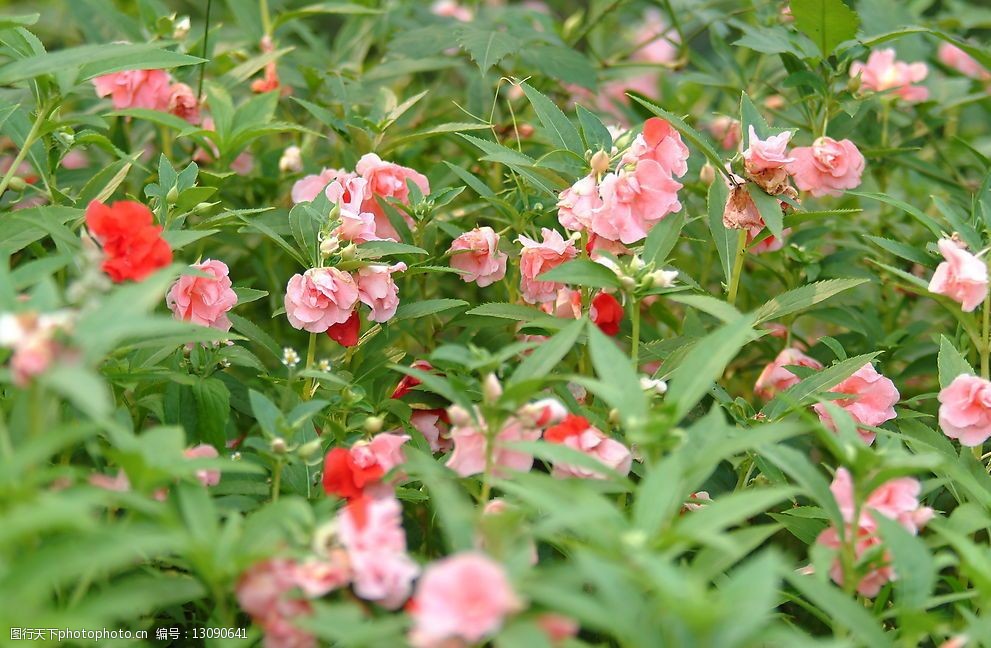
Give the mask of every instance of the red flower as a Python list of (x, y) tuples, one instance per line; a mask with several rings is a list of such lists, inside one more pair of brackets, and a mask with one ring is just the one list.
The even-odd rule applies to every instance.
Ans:
[[(404, 375), (397, 385), (390, 398), (397, 399), (402, 398), (415, 387), (421, 384), (422, 380), (410, 375)], [(416, 360), (411, 364), (411, 368), (427, 372), (433, 371), (433, 367), (428, 361), (422, 360)]]
[(604, 333), (611, 336), (617, 335), (619, 328), (619, 324), (623, 317), (623, 309), (619, 302), (610, 293), (600, 292), (593, 297), (589, 314), (592, 320), (600, 329)]
[(344, 448), (334, 448), (328, 452), (325, 458), (323, 484), (325, 492), (349, 500), (354, 500), (362, 496), (365, 486), (380, 479), (385, 472), (381, 466), (376, 463), (364, 468), (357, 465), (350, 451)]
[(85, 216), (87, 227), (97, 241), (102, 245), (105, 257), (101, 267), (113, 281), (118, 283), (128, 280), (140, 281), (159, 269), (169, 265), (174, 257), (168, 244), (161, 236), (162, 227), (153, 224), (152, 212), (143, 204), (131, 201), (120, 201), (108, 206), (94, 200), (88, 205)]
[(329, 337), (340, 344), (345, 347), (353, 347), (358, 343), (360, 328), (360, 319), (356, 309), (345, 322), (338, 324), (331, 325), (326, 332)]
[(553, 443), (563, 443), (566, 438), (573, 436), (577, 436), (590, 427), (589, 421), (583, 417), (569, 413), (560, 424), (550, 427), (545, 431), (543, 436), (544, 440)]

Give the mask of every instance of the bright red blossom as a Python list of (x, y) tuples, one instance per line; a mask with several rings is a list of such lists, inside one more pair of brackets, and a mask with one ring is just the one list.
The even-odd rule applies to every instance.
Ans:
[(325, 492), (349, 500), (353, 500), (361, 497), (366, 486), (379, 480), (385, 472), (380, 465), (374, 464), (363, 467), (359, 466), (348, 449), (344, 448), (333, 448), (326, 456), (324, 466), (323, 484)]
[(86, 224), (90, 232), (103, 248), (105, 258), (101, 266), (114, 282), (120, 283), (127, 280), (140, 281), (159, 269), (169, 265), (173, 258), (172, 251), (168, 244), (161, 236), (162, 227), (153, 224), (152, 212), (143, 204), (131, 201), (118, 201), (109, 206), (93, 200), (88, 206), (85, 214)]
[(623, 317), (623, 309), (621, 305), (610, 293), (601, 292), (594, 296), (591, 302), (590, 316), (592, 320), (599, 328), (604, 333), (611, 336), (617, 335), (619, 330), (619, 325)]

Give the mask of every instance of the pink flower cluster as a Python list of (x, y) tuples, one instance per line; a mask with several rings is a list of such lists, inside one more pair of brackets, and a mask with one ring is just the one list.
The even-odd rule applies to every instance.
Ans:
[(505, 277), (508, 254), (499, 250), (500, 236), (490, 227), (476, 227), (476, 228), (457, 237), (452, 243), (449, 250), (451, 257), (451, 267), (462, 272), (461, 279), (465, 282), (474, 282), (480, 287), (485, 287)]
[[(399, 236), (376, 198), (393, 199), (403, 204), (409, 204), (409, 181), (416, 185), (424, 196), (430, 193), (429, 181), (424, 175), (412, 169), (390, 162), (384, 161), (375, 153), (367, 153), (360, 158), (353, 173), (338, 169), (324, 169), (318, 174), (305, 176), (293, 185), (291, 196), (294, 203), (310, 202), (323, 190), (334, 204), (346, 203), (349, 213), (362, 223), (362, 230), (367, 232), (367, 214), (371, 214), (374, 225), (374, 239), (400, 241)], [(358, 177), (364, 182), (357, 184), (348, 181)], [(408, 225), (414, 226), (412, 219), (404, 215)]]
[(200, 122), (199, 103), (191, 88), (186, 84), (173, 82), (170, 73), (160, 69), (151, 70), (127, 70), (96, 77), (92, 79), (97, 95), (101, 97), (110, 97), (115, 109), (141, 108), (171, 113), (194, 125)]
[[(845, 542), (853, 544), (855, 556), (858, 562), (881, 549), (881, 556), (873, 559), (867, 566), (856, 566), (864, 571), (857, 582), (857, 591), (864, 597), (875, 597), (885, 583), (896, 579), (896, 575), (882, 546), (882, 541), (877, 534), (876, 516), (880, 515), (896, 521), (914, 535), (933, 517), (932, 508), (919, 506), (920, 484), (916, 479), (905, 477), (887, 481), (867, 496), (856, 519), (856, 500), (853, 481), (849, 472), (842, 467), (837, 470), (830, 488), (839, 508), (844, 524), (843, 537), (835, 526), (830, 526), (817, 537), (816, 543), (839, 551)], [(831, 566), (830, 575), (834, 582), (842, 586), (846, 577), (841, 560), (837, 557)]]
[[(866, 444), (872, 444), (877, 433), (863, 426), (876, 427), (896, 417), (894, 406), (900, 399), (900, 394), (892, 381), (879, 373), (869, 362), (860, 368), (848, 378), (831, 388), (828, 392), (846, 395), (830, 402), (844, 409), (858, 425), (857, 431)], [(835, 430), (835, 424), (825, 406), (821, 403), (812, 406), (823, 424)]]
[(852, 78), (860, 77), (862, 89), (879, 93), (893, 91), (895, 95), (908, 102), (918, 102), (925, 101), (929, 95), (928, 89), (923, 86), (912, 85), (924, 81), (929, 71), (925, 63), (917, 62), (911, 64), (896, 60), (895, 49), (888, 48), (872, 51), (866, 63), (856, 61), (851, 65), (849, 73)]
[(819, 361), (807, 355), (797, 348), (791, 347), (782, 350), (771, 363), (766, 366), (758, 377), (754, 387), (754, 394), (764, 400), (769, 400), (779, 393), (798, 383), (801, 379), (786, 367), (793, 366), (799, 366), (821, 371), (824, 367)]
[(349, 449), (339, 447), (331, 449), (326, 456), (324, 463), (323, 485), (325, 492), (350, 501), (362, 498), (367, 491), (378, 492), (383, 484), (382, 477), (394, 468), (405, 462), (405, 456), (401, 447), (411, 438), (407, 435), (388, 432), (375, 435), (370, 441), (358, 441)]

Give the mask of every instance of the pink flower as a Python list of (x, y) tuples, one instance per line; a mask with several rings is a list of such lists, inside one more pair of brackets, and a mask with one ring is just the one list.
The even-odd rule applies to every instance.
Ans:
[(470, 22), (473, 18), (473, 14), (472, 10), (459, 4), (456, 0), (436, 0), (430, 7), (431, 12), (437, 16), (450, 17), (462, 22)]
[(355, 464), (362, 469), (374, 466), (380, 467), (383, 474), (404, 463), (406, 458), (401, 447), (411, 438), (407, 435), (390, 433), (386, 432), (375, 435), (370, 441), (359, 441), (354, 444), (350, 451)]
[[(451, 437), (454, 443), (454, 450), (446, 465), (461, 476), (466, 477), (484, 472), (486, 468), (487, 440), (487, 430), (472, 421), (465, 425), (455, 425), (451, 430)], [(511, 417), (505, 423), (496, 437), (491, 455), (492, 466), (495, 474), (505, 474), (504, 469), (526, 472), (532, 468), (533, 456), (524, 452), (508, 448), (505, 444), (520, 441), (537, 441), (542, 433), (539, 428), (526, 426), (517, 418)], [(452, 416), (452, 422), (458, 419)]]
[(565, 229), (573, 231), (582, 231), (590, 226), (593, 213), (602, 206), (602, 201), (599, 195), (599, 189), (594, 176), (590, 175), (577, 181), (570, 187), (561, 192), (557, 205), (558, 209), (558, 220)]
[(572, 618), (556, 613), (542, 613), (535, 620), (536, 624), (547, 636), (553, 645), (559, 645), (560, 643), (576, 636), (580, 628), (579, 624)]
[(428, 566), (417, 586), (411, 613), (413, 624), (409, 639), (414, 648), (439, 648), (459, 640), (469, 644), (476, 644), (495, 633), (501, 626), (506, 616), (522, 607), (515, 594), (502, 566), (484, 555), (476, 552), (463, 552), (434, 562)]
[(710, 502), (713, 500), (707, 491), (699, 491), (691, 494), (689, 500), (684, 503), (682, 507), (682, 513), (692, 512), (700, 510), (707, 505), (703, 502)]
[(803, 191), (808, 191), (815, 197), (830, 195), (837, 196), (842, 194), (843, 190), (853, 189), (860, 185), (865, 163), (864, 157), (850, 140), (845, 139), (838, 141), (828, 137), (820, 137), (809, 147), (795, 147), (791, 153), (793, 160), (787, 167), (787, 172), (792, 175), (798, 188)]
[(941, 239), (937, 244), (938, 248), (945, 260), (938, 265), (929, 285), (930, 292), (947, 296), (961, 304), (963, 312), (971, 312), (984, 301), (988, 294), (988, 272), (986, 263), (950, 239)]
[[(429, 181), (424, 175), (410, 168), (384, 161), (375, 153), (369, 153), (362, 156), (356, 165), (356, 172), (367, 181), (370, 194), (365, 197), (364, 210), (376, 214), (377, 233), (380, 238), (398, 241), (399, 236), (381, 207), (375, 199), (375, 196), (395, 199), (404, 204), (409, 204), (409, 191), (407, 180), (412, 181), (424, 196), (430, 193)], [(413, 221), (407, 217), (408, 224), (412, 227)]]
[[(651, 63), (662, 64), (674, 62), (678, 56), (678, 34), (666, 22), (660, 11), (653, 9), (649, 9), (644, 14), (638, 29), (631, 41), (635, 43), (641, 43), (648, 41), (631, 55), (631, 59)], [(653, 75), (644, 75), (650, 77), (653, 81)]]
[(351, 569), (354, 592), (361, 598), (374, 601), (388, 609), (398, 608), (409, 596), (413, 580), (419, 572), (419, 568), (406, 553), (406, 537), (402, 525), (402, 507), (393, 494), (387, 494), (377, 497), (362, 497), (350, 503), (339, 512), (337, 518), (337, 532), (341, 543), (347, 553)]
[[(216, 459), (219, 455), (214, 446), (207, 444), (200, 444), (184, 450), (184, 456), (191, 459), (200, 458)], [(220, 471), (216, 469), (199, 469), (195, 472), (197, 479), (206, 487), (217, 485), (220, 480)]]
[[(605, 435), (601, 431), (594, 427), (583, 417), (568, 414), (562, 422), (548, 429), (543, 437), (550, 443), (558, 443), (579, 451), (597, 460), (610, 469), (623, 475), (628, 474), (632, 463), (632, 456), (628, 448), (621, 443)], [(575, 477), (579, 478), (606, 479), (603, 473), (579, 466), (555, 461), (551, 475), (558, 478)]]
[(14, 350), (9, 364), (15, 384), (22, 387), (28, 384), (32, 378), (44, 372), (54, 362), (71, 360), (70, 356), (56, 339), (56, 335), (61, 331), (66, 331), (72, 327), (72, 316), (66, 311), (58, 311), (50, 313), (39, 314), (34, 312), (14, 313), (0, 313), (0, 348), (8, 348)]
[[(880, 564), (871, 565), (858, 581), (857, 590), (860, 595), (870, 598), (876, 597), (884, 583), (897, 579), (894, 571), (888, 562), (887, 552), (883, 552)], [(855, 559), (859, 562), (863, 556), (882, 544), (880, 538), (867, 529), (861, 527), (856, 530), (857, 538), (854, 547)], [(818, 535), (816, 543), (827, 547), (836, 551), (840, 551), (843, 544), (835, 527), (830, 526)], [(841, 561), (837, 558), (832, 564), (829, 573), (833, 581), (842, 587), (844, 581), (844, 575)], [(854, 533), (853, 529), (848, 529), (847, 534)]]
[(958, 376), (946, 387), (938, 393), (939, 409), (939, 423), (942, 430), (947, 437), (959, 440), (962, 445), (970, 447), (981, 446), (991, 435), (991, 382), (979, 377), (965, 374)]
[(208, 259), (191, 267), (211, 275), (210, 278), (183, 274), (171, 287), (166, 297), (166, 304), (173, 312), (175, 319), (186, 321), (228, 332), (232, 324), (226, 315), (237, 303), (238, 299), (232, 288), (228, 266), (220, 261)]
[(170, 76), (165, 70), (128, 70), (95, 77), (92, 80), (98, 96), (103, 97), (110, 96), (115, 109), (140, 108), (162, 111), (168, 110), (170, 99)]
[(199, 103), (191, 88), (187, 85), (182, 83), (175, 83), (170, 88), (168, 103), (168, 111), (172, 114), (177, 116), (192, 124), (199, 124), (200, 120), (200, 116)]
[(329, 559), (311, 558), (294, 566), (293, 576), (295, 583), (308, 598), (319, 598), (334, 590), (346, 585), (350, 579), (350, 570), (345, 552), (338, 550), (331, 553)]
[(719, 142), (721, 147), (726, 150), (737, 149), (742, 137), (741, 126), (740, 121), (724, 115), (720, 115), (708, 124), (707, 129), (712, 136)]
[(855, 78), (859, 75), (861, 79), (861, 87), (866, 90), (876, 92), (895, 90), (896, 95), (909, 102), (925, 101), (929, 95), (928, 89), (922, 86), (915, 86), (911, 84), (920, 82), (926, 78), (928, 71), (926, 64), (919, 62), (909, 64), (895, 59), (896, 54), (893, 48), (872, 51), (866, 64), (856, 61), (850, 66), (850, 76)]
[(743, 153), (745, 167), (749, 173), (760, 173), (765, 171), (784, 168), (788, 164), (795, 162), (794, 158), (788, 156), (787, 149), (792, 133), (788, 131), (771, 136), (764, 140), (758, 138), (752, 124), (749, 128), (749, 146)]
[(763, 369), (756, 382), (754, 388), (755, 395), (764, 400), (770, 400), (777, 393), (785, 390), (799, 382), (800, 378), (790, 371), (786, 366), (799, 366), (806, 367), (816, 370), (823, 370), (823, 365), (818, 361), (795, 348), (786, 348), (779, 353), (776, 358)]
[(478, 286), (485, 287), (505, 277), (508, 254), (498, 250), (500, 237), (491, 227), (485, 226), (463, 233), (455, 239), (450, 247), (451, 259), (450, 264), (452, 268), (463, 271), (461, 278), (463, 282), (476, 282)]
[(303, 275), (296, 274), (289, 281), (285, 298), (285, 306), (287, 317), (294, 328), (314, 333), (322, 333), (335, 324), (341, 324), (348, 320), (359, 298), (359, 289), (351, 275), (334, 268), (315, 268), (306, 271)]
[(601, 182), (600, 189), (603, 205), (593, 215), (590, 230), (595, 234), (614, 241), (618, 240), (625, 244), (635, 243), (645, 237), (652, 226), (664, 218), (667, 214), (679, 211), (681, 207), (677, 193), (682, 187), (662, 165), (652, 159), (643, 159), (637, 162), (634, 170), (608, 174)]
[(545, 302), (540, 305), (541, 310), (557, 317), (571, 319), (577, 319), (581, 317), (582, 307), (581, 292), (570, 288), (565, 287), (558, 290), (556, 298), (553, 302)]
[(372, 309), (368, 320), (378, 322), (386, 322), (394, 316), (399, 305), (398, 288), (395, 284), (392, 277), (392, 273), (406, 271), (407, 265), (401, 262), (390, 266), (378, 265), (370, 265), (362, 268), (355, 274), (356, 278), (360, 301)]
[[(848, 412), (857, 424), (876, 427), (896, 417), (894, 406), (900, 398), (900, 394), (891, 380), (878, 373), (869, 362), (859, 369), (851, 376), (829, 390), (832, 393), (847, 394), (851, 396), (830, 401)], [(834, 428), (833, 422), (823, 404), (817, 404), (813, 406), (820, 419), (827, 427)], [(858, 432), (863, 440), (869, 444), (873, 443), (876, 433), (858, 426)]]
[(658, 163), (668, 175), (682, 177), (687, 171), (687, 160), (689, 156), (689, 150), (683, 142), (679, 133), (666, 121), (657, 117), (652, 117), (645, 122), (642, 133), (637, 135), (627, 152), (622, 159), (622, 164), (635, 164), (642, 160), (652, 160)]
[(449, 426), (445, 420), (446, 414), (441, 410), (414, 410), (410, 419), (411, 425), (424, 436), (433, 452), (445, 452), (454, 447), (450, 437)]
[(523, 299), (532, 304), (556, 300), (558, 290), (564, 286), (558, 282), (536, 280), (539, 275), (577, 256), (577, 251), (572, 241), (564, 239), (559, 232), (543, 227), (541, 231), (543, 239), (540, 243), (522, 235), (517, 239), (523, 246), (520, 260), (521, 280), (521, 291)]
[(345, 175), (335, 179), (326, 186), (325, 194), (332, 204), (337, 205), (341, 224), (331, 233), (339, 239), (352, 242), (358, 244), (379, 239), (376, 232), (376, 223), (374, 214), (363, 209), (363, 203), (366, 193), (367, 182), (362, 178), (351, 175)]
[(316, 646), (316, 639), (311, 635), (293, 624), (296, 618), (312, 615), (312, 608), (307, 601), (293, 597), (293, 592), (297, 585), (297, 564), (291, 560), (281, 558), (268, 560), (254, 565), (241, 576), (234, 590), (240, 605), (265, 632), (265, 648), (310, 648)]
[(353, 175), (342, 170), (325, 168), (318, 174), (308, 175), (295, 182), (291, 191), (291, 200), (296, 204), (303, 202), (312, 202), (334, 179), (344, 182)]
[(966, 76), (982, 81), (986, 81), (991, 80), (991, 73), (985, 68), (975, 59), (960, 48), (950, 43), (944, 42), (939, 45), (937, 56), (939, 61), (945, 65), (956, 70)]

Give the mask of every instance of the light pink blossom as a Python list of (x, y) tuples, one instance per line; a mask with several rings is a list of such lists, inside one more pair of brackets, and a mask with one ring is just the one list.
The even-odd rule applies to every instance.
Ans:
[[(375, 214), (377, 227), (376, 231), (379, 238), (398, 241), (399, 235), (374, 197), (391, 198), (405, 204), (409, 204), (409, 191), (407, 180), (415, 184), (423, 195), (428, 195), (430, 191), (429, 181), (424, 175), (410, 168), (382, 160), (379, 156), (373, 153), (369, 153), (362, 156), (356, 164), (356, 172), (368, 182), (368, 193), (365, 197), (364, 210)], [(406, 215), (407, 223), (412, 227), (413, 221)]]
[(438, 648), (449, 645), (476, 644), (495, 633), (502, 625), (505, 617), (522, 607), (501, 565), (481, 553), (465, 552), (436, 561), (427, 567), (417, 586), (410, 613), (414, 623), (408, 640), (416, 648)]
[(181, 83), (176, 83), (171, 85), (169, 92), (168, 105), (168, 111), (172, 114), (177, 116), (194, 125), (200, 123), (200, 108), (199, 103), (193, 91), (188, 85)]
[(927, 64), (920, 62), (910, 64), (896, 60), (895, 49), (887, 48), (872, 51), (866, 63), (855, 61), (850, 68), (850, 77), (860, 76), (861, 87), (866, 90), (876, 92), (885, 92), (893, 89), (896, 95), (909, 102), (925, 101), (929, 95), (928, 89), (923, 86), (911, 85), (924, 80), (928, 73)]
[(450, 264), (452, 268), (463, 271), (460, 277), (464, 282), (474, 282), (481, 287), (485, 287), (505, 277), (508, 254), (499, 250), (500, 237), (491, 227), (485, 226), (476, 228), (462, 234), (455, 239), (449, 249), (451, 256)]
[(991, 382), (976, 376), (964, 374), (958, 376), (938, 393), (939, 409), (939, 424), (944, 434), (950, 438), (958, 439), (962, 445), (970, 447), (981, 446), (991, 435)]
[[(184, 456), (193, 459), (200, 458), (215, 459), (219, 456), (218, 452), (214, 446), (207, 444), (200, 444), (184, 450)], [(195, 473), (198, 480), (205, 486), (214, 486), (219, 483), (221, 475), (220, 471), (216, 469), (197, 469)]]
[(350, 452), (353, 460), (358, 467), (364, 469), (374, 466), (379, 466), (384, 474), (405, 462), (405, 456), (401, 447), (411, 438), (407, 435), (384, 432), (374, 436), (370, 441), (359, 441), (352, 445)]
[[(545, 434), (545, 440), (551, 443), (558, 443), (583, 453), (597, 460), (605, 466), (622, 475), (628, 474), (632, 463), (632, 454), (625, 445), (607, 436), (590, 424), (583, 416), (567, 415), (562, 422), (548, 429)], [(601, 472), (565, 462), (553, 462), (552, 476), (559, 478), (574, 477), (588, 479), (605, 479), (606, 475)]]
[(517, 239), (523, 246), (520, 259), (521, 281), (520, 287), (523, 299), (532, 304), (556, 300), (557, 292), (564, 286), (558, 282), (536, 280), (539, 275), (577, 256), (577, 251), (572, 241), (564, 238), (559, 232), (546, 228), (542, 228), (542, 241), (538, 242), (522, 235)]
[(988, 294), (988, 272), (986, 263), (950, 239), (942, 239), (936, 244), (944, 259), (938, 266), (929, 284), (930, 292), (947, 296), (959, 303), (964, 312), (971, 312), (984, 301)]
[(791, 155), (794, 161), (787, 165), (787, 171), (794, 179), (798, 189), (810, 192), (812, 196), (818, 197), (828, 195), (839, 196), (845, 190), (854, 189), (860, 185), (865, 163), (864, 157), (853, 143), (846, 139), (838, 141), (828, 137), (820, 137), (809, 147), (797, 147), (792, 150)]
[[(464, 425), (455, 424), (451, 431), (451, 437), (454, 443), (454, 450), (446, 465), (461, 476), (466, 477), (484, 472), (486, 468), (486, 458), (488, 445), (487, 430), (474, 421), (461, 421)], [(505, 474), (505, 469), (523, 472), (529, 471), (533, 463), (533, 456), (525, 452), (507, 447), (507, 444), (519, 441), (534, 441), (540, 438), (541, 432), (540, 428), (524, 425), (518, 418), (510, 417), (496, 436), (491, 454), (492, 466), (495, 474)], [(452, 416), (452, 422), (458, 422), (457, 418)]]
[(641, 159), (632, 171), (626, 170), (608, 174), (601, 182), (600, 189), (603, 205), (594, 213), (589, 229), (598, 236), (611, 240), (629, 244), (643, 239), (654, 225), (666, 216), (681, 209), (677, 191), (683, 187), (659, 163), (651, 159)]
[(561, 192), (557, 205), (558, 209), (558, 220), (565, 229), (572, 231), (581, 231), (590, 227), (593, 213), (602, 206), (598, 185), (594, 176), (589, 175), (577, 181), (570, 187)]
[(781, 351), (772, 362), (765, 367), (759, 376), (754, 387), (754, 394), (764, 400), (769, 400), (779, 393), (798, 383), (801, 379), (789, 370), (787, 366), (801, 366), (816, 370), (822, 370), (823, 366), (820, 362), (795, 348), (786, 348)]
[(212, 276), (210, 277), (183, 275), (171, 287), (166, 297), (166, 304), (172, 311), (176, 319), (190, 322), (228, 332), (232, 326), (227, 314), (237, 303), (238, 299), (232, 288), (228, 265), (218, 260), (208, 259), (191, 267)]
[(154, 70), (128, 70), (95, 77), (92, 80), (98, 96), (105, 97), (110, 96), (115, 109), (138, 108), (165, 111), (169, 109), (171, 77), (165, 70), (156, 69)]
[(957, 46), (943, 41), (939, 46), (937, 56), (938, 60), (945, 65), (956, 70), (964, 75), (980, 81), (987, 81), (991, 80), (991, 73), (986, 68), (970, 55)]
[(334, 268), (315, 268), (293, 276), (288, 283), (285, 304), (286, 313), (290, 323), (295, 328), (314, 333), (322, 333), (335, 324), (341, 324), (348, 320), (359, 298), (359, 289), (351, 275)]
[(390, 266), (380, 265), (370, 265), (362, 268), (355, 274), (360, 300), (372, 310), (368, 320), (378, 322), (386, 322), (394, 316), (399, 304), (398, 289), (392, 277), (393, 273), (406, 271), (407, 265), (401, 262)]
[(449, 426), (442, 416), (444, 410), (414, 410), (410, 418), (411, 425), (424, 436), (433, 452), (445, 452), (454, 447), (450, 436)]
[(794, 158), (788, 156), (787, 149), (792, 133), (787, 131), (769, 137), (765, 140), (761, 140), (757, 135), (753, 126), (751, 124), (748, 135), (749, 146), (743, 153), (745, 167), (749, 173), (759, 173), (771, 170), (784, 168), (788, 164), (794, 162)]
[(353, 175), (339, 169), (325, 168), (318, 174), (307, 175), (294, 183), (291, 192), (291, 200), (296, 204), (303, 202), (309, 202), (315, 199), (321, 192), (325, 190), (332, 181), (337, 180), (344, 181), (349, 177), (353, 177)]
[[(900, 399), (900, 395), (893, 382), (879, 373), (871, 364), (867, 363), (848, 378), (831, 388), (829, 392), (850, 395), (830, 402), (845, 409), (858, 425), (858, 432), (865, 443), (872, 444), (876, 436), (874, 432), (860, 426), (878, 426), (896, 417), (894, 406)], [(834, 424), (826, 408), (821, 403), (813, 406), (820, 419), (827, 427), (834, 428)]]
[(658, 163), (668, 175), (682, 177), (687, 171), (687, 160), (689, 156), (689, 149), (683, 142), (679, 132), (673, 128), (669, 122), (657, 117), (652, 117), (645, 122), (642, 133), (638, 134), (623, 157), (622, 164), (635, 164), (642, 160), (652, 160)]

